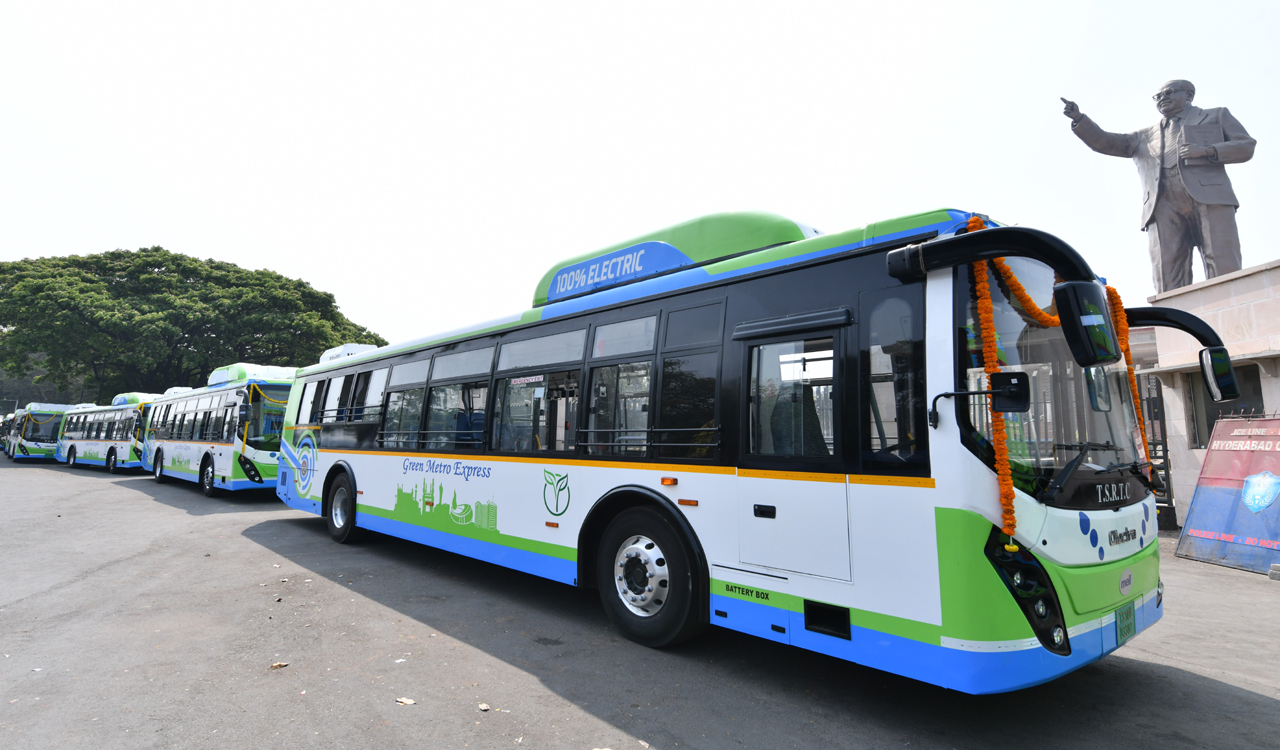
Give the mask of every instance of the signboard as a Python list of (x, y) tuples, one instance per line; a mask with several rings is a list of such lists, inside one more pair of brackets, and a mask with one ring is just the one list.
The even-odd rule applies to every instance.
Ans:
[(1218, 419), (1215, 427), (1177, 549), (1177, 556), (1210, 562), (1265, 574), (1272, 563), (1280, 563), (1280, 451), (1280, 418), (1242, 419)]

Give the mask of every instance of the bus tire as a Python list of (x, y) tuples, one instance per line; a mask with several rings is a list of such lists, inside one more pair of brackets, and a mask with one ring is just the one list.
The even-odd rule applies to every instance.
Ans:
[(77, 468), (76, 457), (76, 449), (74, 446), (69, 449), (68, 454), (68, 458), (67, 462), (69, 468)]
[(162, 484), (167, 482), (167, 478), (163, 473), (163, 454), (161, 451), (157, 450), (154, 456), (153, 477), (156, 483)]
[(108, 453), (105, 462), (105, 466), (107, 474), (112, 474), (116, 473), (117, 467), (117, 457), (115, 449), (111, 449)]
[(329, 532), (334, 541), (343, 544), (356, 541), (358, 537), (356, 526), (356, 496), (352, 490), (350, 480), (345, 473), (340, 473), (332, 481), (324, 504), (326, 520)]
[(202, 462), (200, 472), (200, 486), (205, 497), (214, 497), (217, 493), (217, 489), (214, 484), (214, 463), (211, 456), (206, 456)]
[(662, 514), (651, 508), (641, 506), (624, 510), (608, 524), (602, 537), (597, 557), (597, 584), (605, 611), (611, 621), (629, 639), (646, 646), (656, 648), (677, 644), (695, 636), (702, 628), (693, 608), (695, 587), (697, 583), (691, 555), (681, 536)]

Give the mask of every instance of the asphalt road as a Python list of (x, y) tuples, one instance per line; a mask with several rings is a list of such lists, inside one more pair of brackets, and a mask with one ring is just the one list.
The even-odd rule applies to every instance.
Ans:
[(0, 457), (0, 566), (0, 748), (88, 747), (591, 748), (1082, 748), (1143, 747), (1274, 748), (1280, 745), (1280, 584), (1258, 575), (1174, 558), (1173, 539), (1161, 539), (1166, 616), (1115, 655), (1050, 684), (1012, 694), (974, 697), (717, 628), (680, 648), (657, 651), (631, 644), (611, 629), (594, 594), (380, 535), (348, 547), (331, 543), (321, 519), (288, 509), (269, 493), (207, 499), (186, 482), (157, 485), (146, 475), (107, 476), (100, 469), (18, 465)]

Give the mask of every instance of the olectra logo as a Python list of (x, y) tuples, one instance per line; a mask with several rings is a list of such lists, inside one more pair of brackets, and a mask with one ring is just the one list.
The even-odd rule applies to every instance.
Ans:
[(1138, 535), (1136, 530), (1126, 528), (1121, 531), (1112, 530), (1109, 534), (1108, 539), (1110, 547), (1137, 539)]
[(1133, 574), (1131, 569), (1126, 568), (1121, 575), (1119, 581), (1119, 589), (1122, 596), (1127, 596), (1130, 592), (1133, 582)]

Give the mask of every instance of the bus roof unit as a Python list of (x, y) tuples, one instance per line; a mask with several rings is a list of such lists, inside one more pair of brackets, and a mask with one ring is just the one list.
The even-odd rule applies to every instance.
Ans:
[(126, 393), (118, 394), (112, 399), (111, 406), (137, 405), (151, 402), (158, 398), (160, 394), (145, 393), (137, 392), (130, 392)]
[(762, 212), (731, 212), (701, 217), (558, 263), (542, 277), (535, 292), (533, 303), (534, 307), (592, 292), (603, 288), (618, 286), (762, 249), (818, 236), (819, 231), (774, 214)]
[(208, 379), (208, 385), (213, 386), (240, 380), (293, 380), (297, 368), (291, 367), (269, 366), (246, 363), (236, 363), (231, 365), (223, 366), (212, 371)]

